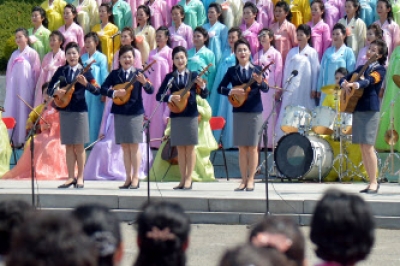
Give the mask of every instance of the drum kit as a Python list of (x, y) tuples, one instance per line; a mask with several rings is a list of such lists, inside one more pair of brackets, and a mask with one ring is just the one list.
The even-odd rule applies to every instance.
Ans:
[[(352, 114), (348, 113), (341, 113), (338, 102), (341, 91), (339, 85), (329, 85), (322, 88), (322, 92), (330, 95), (334, 95), (335, 109), (325, 106), (320, 106), (311, 111), (302, 106), (298, 106), (288, 105), (284, 111), (284, 116), (280, 125), (282, 131), (286, 133), (278, 142), (274, 152), (274, 159), (277, 172), (275, 175), (282, 178), (295, 179), (304, 179), (319, 180), (320, 183), (323, 178), (327, 176), (332, 169), (337, 173), (340, 181), (346, 176), (352, 178), (355, 174), (361, 177), (365, 180), (364, 176), (360, 174), (359, 170), (363, 163), (356, 165), (350, 160), (348, 151), (346, 149), (347, 144), (351, 143), (352, 135)], [(335, 158), (331, 144), (322, 136), (331, 136), (336, 141), (340, 141), (340, 151)], [(333, 165), (339, 165), (338, 169)]]

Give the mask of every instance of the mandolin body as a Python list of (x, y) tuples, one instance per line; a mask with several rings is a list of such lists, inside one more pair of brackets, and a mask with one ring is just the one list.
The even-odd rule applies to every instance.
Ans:
[[(352, 88), (351, 92), (347, 94), (345, 89), (342, 89), (342, 91), (340, 97), (340, 106), (341, 112), (353, 113), (357, 104), (358, 100), (362, 97), (364, 90), (362, 89), (356, 89)], [(352, 79), (351, 77), (350, 83), (356, 82), (358, 79), (357, 80), (358, 75), (357, 74), (353, 74)]]
[(122, 89), (126, 90), (126, 95), (122, 97), (117, 97), (113, 98), (113, 103), (117, 105), (121, 105), (126, 104), (129, 100), (131, 96), (132, 91), (134, 87), (130, 82), (127, 82), (113, 86), (113, 90), (117, 90)]
[(185, 109), (187, 105), (188, 101), (188, 99), (190, 96), (190, 91), (188, 91), (182, 96), (181, 94), (186, 90), (184, 89), (182, 89), (178, 91), (172, 93), (172, 95), (181, 95), (181, 98), (180, 101), (174, 101), (168, 102), (168, 106), (171, 112), (176, 113), (182, 113)]
[(232, 106), (236, 108), (240, 107), (244, 104), (247, 99), (251, 89), (249, 85), (246, 89), (245, 86), (248, 84), (241, 84), (243, 85), (239, 85), (232, 88), (235, 89), (243, 89), (245, 93), (242, 95), (233, 95), (233, 94), (228, 96), (228, 99)]
[(68, 106), (72, 98), (72, 96), (75, 90), (75, 86), (73, 84), (68, 90), (68, 86), (61, 88), (62, 89), (66, 90), (66, 93), (61, 97), (54, 95), (54, 102), (56, 106), (60, 108), (64, 108)]

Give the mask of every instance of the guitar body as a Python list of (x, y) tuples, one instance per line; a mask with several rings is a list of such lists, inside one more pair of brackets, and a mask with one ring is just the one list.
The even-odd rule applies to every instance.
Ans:
[(75, 90), (75, 86), (73, 84), (68, 90), (68, 86), (61, 88), (67, 91), (66, 92), (62, 97), (58, 97), (57, 95), (54, 95), (54, 102), (56, 106), (60, 108), (64, 108), (69, 105), (70, 102), (72, 98), (72, 96)]
[(113, 86), (113, 90), (125, 89), (126, 91), (126, 95), (122, 97), (117, 97), (113, 98), (113, 103), (117, 105), (121, 105), (126, 104), (129, 100), (131, 96), (132, 91), (134, 87), (130, 82), (127, 82)]
[[(353, 88), (350, 93), (346, 93), (346, 89), (342, 89), (342, 91), (340, 97), (340, 111), (342, 112), (353, 113), (357, 104), (358, 100), (362, 97), (364, 90), (362, 89), (355, 89)], [(352, 79), (351, 77), (350, 83), (356, 82), (357, 80), (358, 74), (353, 74)]]
[(168, 102), (168, 106), (171, 112), (176, 113), (182, 113), (185, 109), (187, 105), (188, 101), (188, 99), (190, 96), (190, 91), (188, 91), (182, 96), (181, 94), (186, 90), (184, 89), (182, 89), (178, 91), (172, 93), (172, 95), (181, 95), (181, 98), (179, 102), (174, 101)]
[(249, 93), (251, 89), (249, 85), (247, 88), (245, 88), (246, 84), (243, 84), (238, 86), (233, 87), (233, 89), (243, 89), (245, 93), (242, 95), (229, 95), (228, 98), (229, 102), (231, 103), (233, 107), (237, 108), (242, 106), (244, 104), (248, 97)]

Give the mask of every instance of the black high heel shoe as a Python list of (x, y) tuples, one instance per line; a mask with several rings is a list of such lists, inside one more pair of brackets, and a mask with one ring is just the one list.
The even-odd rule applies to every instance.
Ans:
[(360, 193), (373, 194), (377, 194), (380, 188), (380, 183), (378, 183), (377, 186), (378, 187), (374, 190), (369, 188), (369, 186), (365, 189), (359, 191)]
[(174, 190), (178, 190), (183, 189), (183, 186), (177, 185), (179, 186), (173, 187)]
[(192, 181), (190, 186), (188, 187), (183, 186), (182, 189), (183, 190), (192, 190), (193, 181)]
[(73, 178), (73, 181), (69, 183), (65, 183), (57, 187), (60, 189), (69, 188), (72, 184), (75, 188), (77, 185), (77, 179), (75, 178)]
[[(76, 184), (76, 188), (79, 189), (83, 189), (84, 188), (84, 184), (80, 184)], [(84, 179), (83, 182), (84, 183)]]
[(246, 191), (254, 191), (255, 185), (253, 182), (253, 186), (254, 187), (250, 188), (246, 186)]
[(242, 186), (242, 182), (239, 186), (239, 187), (234, 189), (234, 191), (244, 191), (246, 189), (247, 185), (246, 184), (242, 187), (240, 187), (241, 184)]
[(136, 189), (140, 188), (140, 179), (135, 187), (134, 185), (133, 187), (133, 183), (131, 181), (131, 184), (129, 188), (132, 189)]
[(132, 183), (132, 182), (127, 183), (129, 184), (125, 184), (121, 186), (119, 186), (119, 189), (129, 189)]

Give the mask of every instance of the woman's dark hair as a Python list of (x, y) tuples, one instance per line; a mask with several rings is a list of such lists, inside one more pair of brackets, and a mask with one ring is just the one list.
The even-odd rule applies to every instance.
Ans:
[(246, 2), (244, 5), (243, 9), (243, 13), (245, 8), (249, 8), (252, 12), (253, 13), (256, 15), (255, 20), (257, 20), (259, 11), (257, 7), (254, 3), (250, 2)]
[(149, 7), (150, 6), (144, 5), (140, 5), (137, 9), (137, 10), (142, 9), (148, 17), (147, 24), (147, 25), (151, 25), (151, 20), (150, 22), (151, 15), (151, 11)]
[(344, 44), (348, 45), (347, 44), (347, 39), (346, 28), (343, 24), (339, 23), (336, 23), (333, 28), (332, 31), (332, 32), (336, 30), (340, 30), (341, 33), (343, 33), (341, 34), (345, 36), (344, 40)]
[(382, 57), (378, 59), (379, 64), (384, 65), (385, 65), (386, 62), (388, 57), (388, 48), (386, 42), (382, 40), (376, 40), (370, 43), (372, 44), (369, 45), (376, 45), (378, 48), (379, 54), (383, 56)]
[(285, 12), (286, 14), (287, 12), (286, 20), (290, 22), (291, 22), (292, 16), (292, 15), (289, 4), (287, 2), (283, 1), (278, 1), (280, 2), (277, 2), (274, 9), (277, 7), (278, 7), (282, 8)]
[(106, 7), (107, 13), (109, 15), (108, 17), (108, 21), (113, 24), (115, 23), (114, 20), (114, 16), (112, 10), (112, 6), (111, 2), (109, 3), (103, 3), (99, 6), (102, 7)]
[(316, 246), (316, 255), (320, 258), (326, 261), (336, 262), (345, 265), (351, 265), (366, 258), (370, 252), (375, 240), (374, 231), (375, 227), (373, 215), (368, 205), (360, 196), (343, 192), (336, 189), (330, 189), (325, 193), (323, 197), (316, 205), (311, 222), (311, 227), (310, 236), (311, 240)]
[(47, 28), (48, 28), (48, 20), (46, 15), (46, 11), (41, 7), (39, 6), (35, 6), (34, 8), (33, 6), (31, 13), (35, 12), (39, 12), (41, 17), (42, 19), (43, 17), (42, 25)]
[[(251, 231), (249, 236), (249, 240), (250, 244), (253, 243), (254, 238), (256, 238), (260, 233), (263, 234), (265, 233), (270, 234), (279, 234), (284, 236), (288, 238), (291, 242), (290, 247), (284, 252), (282, 252), (286, 257), (289, 260), (293, 262), (298, 266), (302, 266), (304, 262), (305, 256), (305, 240), (304, 236), (297, 225), (292, 218), (286, 217), (272, 216), (268, 216), (260, 222), (255, 225)], [(265, 248), (276, 248), (272, 245), (266, 245)]]
[(30, 40), (29, 39), (29, 33), (25, 28), (19, 27), (21, 28), (17, 28), (14, 33), (15, 34), (19, 32), (23, 32), (22, 33), (27, 39), (27, 43), (29, 47), (31, 44)]
[(135, 57), (135, 53), (134, 48), (130, 45), (125, 45), (121, 47), (119, 51), (119, 57), (120, 59), (122, 55), (128, 52), (132, 52), (133, 56), (134, 57)]
[(311, 27), (309, 25), (305, 24), (301, 24), (297, 27), (296, 32), (299, 33), (297, 32), (302, 31), (308, 38), (309, 36), (308, 43), (311, 47), (313, 47), (311, 37)]
[(335, 71), (335, 75), (339, 73), (343, 75), (343, 76), (347, 76), (348, 74), (348, 72), (346, 68), (345, 67), (341, 67), (339, 68)]
[(47, 90), (50, 82), (47, 82), (43, 83), (43, 84), (41, 88), (42, 90), (42, 94), (43, 96), (46, 92), (47, 95)]
[(174, 5), (171, 9), (171, 14), (174, 9), (180, 10), (179, 11), (182, 16), (183, 14), (183, 18), (182, 21), (184, 21), (185, 17), (185, 13), (184, 8), (180, 5)]
[(372, 24), (367, 27), (367, 30), (373, 30), (377, 40), (382, 40), (383, 38), (383, 31), (380, 25), (375, 23)]
[(394, 21), (394, 17), (392, 5), (390, 1), (388, 0), (378, 0), (377, 3), (377, 5), (379, 1), (380, 2), (385, 3), (387, 9), (390, 9), (389, 13), (388, 11), (387, 19), (389, 24), (391, 24), (392, 21)]
[(124, 27), (121, 32), (121, 34), (126, 31), (128, 31), (129, 32), (132, 39), (131, 44), (132, 47), (136, 49), (138, 49), (137, 45), (136, 38), (134, 30), (130, 27)]
[(193, 32), (193, 36), (195, 33), (196, 32), (198, 32), (203, 35), (205, 40), (204, 43), (205, 46), (208, 46), (209, 42), (209, 38), (208, 31), (203, 28), (202, 26), (199, 26), (195, 28)]
[[(184, 53), (186, 58), (188, 57), (187, 49), (185, 47), (181, 46), (175, 46), (177, 47), (173, 48), (172, 55), (172, 60), (173, 60), (176, 54), (180, 52), (183, 52)], [(174, 63), (173, 65), (173, 71), (177, 70), (176, 69), (176, 67)]]
[(93, 39), (96, 44), (96, 50), (100, 51), (101, 53), (102, 51), (101, 46), (101, 42), (99, 37), (96, 32), (91, 32), (87, 33), (84, 37), (85, 42), (86, 40), (86, 39), (90, 38), (94, 38)]
[(108, 208), (104, 206), (95, 204), (83, 205), (76, 208), (72, 213), (72, 214), (77, 220), (81, 222), (83, 231), (96, 246), (98, 253), (98, 266), (113, 266), (113, 257), (122, 242), (121, 233), (118, 219), (114, 213), (110, 212)]
[(310, 5), (310, 7), (314, 4), (318, 4), (320, 8), (321, 11), (323, 12), (321, 18), (324, 19), (325, 17), (325, 9), (324, 2), (321, 0), (313, 0)]
[(232, 28), (228, 30), (228, 35), (233, 32), (237, 32), (238, 36), (238, 38), (241, 38), (242, 36), (242, 30), (238, 27), (232, 27)]
[[(360, 8), (361, 10), (360, 4), (358, 0), (346, 0), (346, 2), (351, 2), (356, 9), (355, 16), (355, 18), (359, 18), (360, 12)], [(344, 17), (347, 18), (347, 15)]]
[(52, 31), (49, 37), (56, 36), (57, 36), (60, 41), (61, 41), (60, 48), (62, 50), (63, 50), (63, 46), (65, 42), (65, 38), (63, 34), (59, 31), (57, 30), (53, 30), (55, 31)]
[(219, 266), (242, 266), (246, 265), (259, 266), (294, 266), (295, 264), (287, 260), (284, 255), (277, 250), (273, 248), (261, 248), (253, 246), (248, 244), (244, 244), (234, 248), (227, 250), (220, 261)]
[(275, 41), (274, 34), (273, 30), (272, 30), (268, 28), (264, 28), (258, 32), (260, 33), (258, 34), (259, 38), (264, 35), (268, 35), (271, 41), (270, 42), (271, 46), (274, 46), (275, 45)]
[(66, 8), (72, 9), (71, 10), (71, 11), (74, 16), (74, 17), (73, 21), (77, 24), (79, 25), (77, 17), (78, 17), (78, 13), (76, 8), (75, 6), (71, 4), (67, 4), (64, 8), (64, 12)]
[(0, 255), (2, 256), (6, 255), (10, 252), (10, 248), (12, 241), (12, 235), (20, 230), (21, 226), (23, 227), (29, 213), (33, 211), (33, 208), (27, 202), (19, 200), (8, 200), (0, 202)]
[(214, 2), (209, 5), (208, 9), (213, 8), (215, 8), (216, 12), (219, 14), (218, 21), (223, 24), (224, 24), (224, 17), (222, 11), (223, 11), (222, 8), (221, 4)]
[[(185, 250), (188, 244), (190, 228), (190, 220), (188, 216), (180, 206), (176, 204), (163, 201), (164, 202), (153, 202), (144, 206), (142, 213), (140, 213), (137, 219), (139, 254), (133, 266), (154, 266), (159, 265), (170, 266), (184, 266), (186, 262)], [(179, 46), (174, 48), (175, 51)]]
[[(75, 42), (71, 42), (67, 44), (65, 50), (65, 54), (67, 54), (68, 50), (74, 48), (79, 52), (77, 53), (80, 53), (80, 49), (79, 45)], [(80, 55), (79, 58), (79, 64), (83, 65)], [(69, 64), (67, 60), (66, 61), (66, 65), (68, 65)]]
[[(237, 47), (242, 44), (246, 45), (250, 52), (251, 50), (250, 45), (248, 41), (246, 41), (248, 40), (244, 38), (240, 38), (235, 42), (234, 47), (234, 53), (236, 54)], [(236, 58), (236, 65), (240, 64), (239, 63), (238, 58), (237, 60), (237, 56), (235, 56)]]
[(76, 222), (71, 216), (50, 213), (36, 213), (27, 218), (30, 220), (20, 227), (20, 231), (14, 235), (10, 252), (6, 260), (6, 265), (16, 265), (20, 266), (37, 265), (54, 266), (52, 265), (63, 266), (93, 266), (97, 265), (96, 256), (97, 258), (97, 252), (93, 244), (82, 231), (77, 220)]
[(161, 26), (156, 30), (156, 34), (159, 31), (163, 32), (168, 39), (167, 42), (167, 46), (171, 47), (170, 34), (169, 29), (165, 26)]

